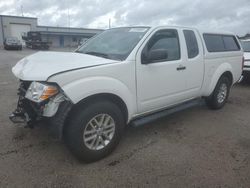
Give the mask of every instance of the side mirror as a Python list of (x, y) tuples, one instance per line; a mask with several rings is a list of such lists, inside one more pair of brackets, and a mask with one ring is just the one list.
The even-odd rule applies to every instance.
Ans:
[(142, 54), (142, 64), (147, 64), (157, 62), (164, 60), (166, 60), (168, 58), (168, 54), (167, 50), (163, 49), (158, 49), (154, 50), (149, 51), (149, 52), (146, 57), (146, 54)]

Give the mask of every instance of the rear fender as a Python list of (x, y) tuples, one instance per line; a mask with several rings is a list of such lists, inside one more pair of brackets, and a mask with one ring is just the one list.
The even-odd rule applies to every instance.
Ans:
[(229, 72), (232, 73), (232, 66), (228, 63), (224, 63), (220, 65), (216, 70), (213, 75), (211, 79), (211, 81), (208, 87), (208, 88), (205, 93), (205, 96), (208, 96), (212, 94), (215, 88), (217, 83), (220, 78), (225, 72)]

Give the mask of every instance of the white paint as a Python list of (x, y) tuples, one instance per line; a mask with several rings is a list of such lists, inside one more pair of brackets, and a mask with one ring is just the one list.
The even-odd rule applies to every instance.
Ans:
[(24, 58), (20, 61), (12, 68), (12, 72), (13, 72), (15, 76), (23, 80), (30, 80), (43, 81), (47, 80), (49, 76), (62, 72), (86, 67), (99, 65), (104, 64), (114, 63), (114, 60), (105, 59), (94, 56), (84, 54), (69, 52), (38, 52)]

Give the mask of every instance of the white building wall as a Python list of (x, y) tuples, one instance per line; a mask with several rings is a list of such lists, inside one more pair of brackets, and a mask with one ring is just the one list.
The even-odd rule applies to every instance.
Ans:
[(48, 37), (49, 39), (48, 40), (51, 44), (52, 47), (60, 47), (59, 36), (50, 36)]
[(78, 43), (78, 38), (80, 37), (74, 36), (64, 36), (64, 46), (67, 47), (77, 47)]
[[(21, 27), (24, 25), (29, 26), (30, 30), (36, 30), (37, 24), (37, 18), (27, 17), (8, 16), (5, 15), (0, 15), (0, 45), (3, 45), (3, 42), (4, 38), (9, 37), (10, 37), (14, 34), (19, 36), (17, 36), (20, 40), (21, 33), (20, 36), (17, 32), (13, 31), (12, 26), (15, 25), (17, 26), (20, 25), (20, 32), (22, 32), (21, 29), (22, 31)], [(27, 30), (26, 28), (25, 32)]]
[(22, 36), (27, 34), (27, 32), (31, 31), (31, 25), (29, 24), (15, 24), (11, 23), (10, 26), (10, 35), (13, 37), (17, 37), (19, 41), (20, 40), (23, 46), (24, 44), (25, 46), (25, 42), (26, 41), (22, 40)]

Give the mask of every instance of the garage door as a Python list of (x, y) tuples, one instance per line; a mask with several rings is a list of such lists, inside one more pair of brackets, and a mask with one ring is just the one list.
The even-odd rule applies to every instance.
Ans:
[(25, 44), (23, 40), (22, 41), (22, 36), (25, 32), (26, 33), (31, 30), (31, 25), (25, 24), (10, 24), (10, 32), (12, 37), (16, 37), (21, 41), (23, 45)]

